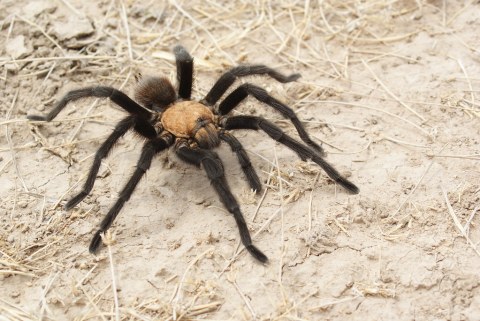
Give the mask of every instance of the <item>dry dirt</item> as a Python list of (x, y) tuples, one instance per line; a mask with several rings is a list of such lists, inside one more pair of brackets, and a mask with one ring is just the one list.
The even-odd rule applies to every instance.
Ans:
[[(480, 1), (377, 0), (273, 1), (94, 1), (90, 3), (77, 0), (48, 1), (2, 0), (0, 4), (1, 35), (0, 40), (1, 113), (0, 164), (1, 227), (0, 232), (0, 320), (480, 320), (480, 213), (479, 129), (480, 103)], [(239, 79), (258, 84), (294, 109), (314, 139), (326, 148), (328, 161), (360, 187), (359, 195), (350, 195), (334, 184), (316, 164), (301, 162), (294, 153), (260, 133), (237, 131), (266, 187), (258, 196), (251, 193), (235, 157), (226, 145), (219, 148), (233, 193), (237, 196), (257, 246), (269, 256), (270, 264), (263, 266), (242, 250), (234, 220), (224, 209), (203, 172), (180, 161), (171, 151), (159, 156), (112, 227), (109, 241), (95, 257), (86, 250), (94, 232), (134, 168), (143, 142), (133, 134), (126, 134), (102, 165), (92, 194), (69, 213), (61, 206), (80, 189), (96, 150), (125, 113), (107, 100), (88, 99), (72, 103), (51, 123), (28, 122), (25, 115), (45, 113), (70, 89), (99, 84), (114, 86), (132, 95), (137, 73), (163, 75), (175, 80), (175, 66), (170, 49), (181, 42), (196, 58), (195, 99), (201, 99), (223, 71), (239, 63), (264, 63), (287, 73), (300, 72), (303, 77), (295, 83), (281, 84), (265, 76)], [(237, 112), (268, 117), (291, 135), (297, 135), (291, 123), (253, 99), (248, 99)]]

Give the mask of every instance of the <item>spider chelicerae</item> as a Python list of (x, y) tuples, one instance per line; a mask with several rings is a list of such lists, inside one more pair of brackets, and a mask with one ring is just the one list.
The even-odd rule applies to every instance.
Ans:
[[(89, 97), (108, 98), (126, 111), (129, 115), (121, 120), (96, 153), (83, 189), (65, 204), (65, 209), (69, 210), (79, 203), (91, 192), (102, 161), (106, 157), (120, 138), (131, 130), (143, 137), (145, 141), (135, 170), (121, 191), (118, 198), (102, 221), (89, 246), (90, 253), (95, 253), (101, 245), (101, 235), (110, 227), (124, 205), (128, 201), (137, 185), (151, 165), (154, 156), (172, 146), (179, 158), (186, 162), (203, 168), (221, 201), (234, 218), (238, 227), (242, 243), (253, 257), (264, 264), (269, 259), (253, 244), (248, 228), (237, 201), (231, 192), (225, 177), (223, 164), (218, 155), (212, 149), (218, 146), (222, 141), (226, 142), (237, 156), (243, 172), (251, 188), (257, 192), (261, 191), (262, 187), (260, 180), (242, 145), (232, 132), (240, 129), (261, 130), (275, 140), (294, 151), (304, 161), (310, 159), (322, 168), (330, 178), (352, 193), (357, 194), (360, 190), (323, 159), (323, 149), (311, 139), (292, 109), (267, 93), (264, 89), (249, 83), (244, 83), (232, 91), (219, 103), (220, 99), (238, 78), (253, 75), (266, 75), (282, 83), (292, 82), (300, 78), (299, 74), (285, 75), (264, 65), (242, 65), (230, 69), (219, 78), (204, 98), (199, 101), (191, 100), (193, 76), (193, 59), (183, 46), (175, 46), (174, 53), (176, 62), (178, 87), (177, 91), (166, 77), (144, 77), (139, 80), (135, 93), (135, 101), (119, 90), (105, 86), (88, 87), (68, 92), (47, 115), (28, 115), (28, 119), (34, 121), (51, 121), (70, 102)], [(304, 144), (289, 136), (276, 125), (262, 117), (243, 115), (233, 116), (229, 113), (248, 96), (252, 96), (260, 102), (269, 106), (291, 121)]]

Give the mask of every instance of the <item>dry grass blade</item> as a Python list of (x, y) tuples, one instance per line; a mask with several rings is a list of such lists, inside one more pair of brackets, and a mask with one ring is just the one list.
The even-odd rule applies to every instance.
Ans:
[[(473, 88), (472, 83), (470, 79), (464, 66), (464, 65), (460, 59), (455, 59), (460, 67), (467, 81), (469, 87), (471, 99), (471, 104), (474, 105), (475, 105), (475, 94)], [(478, 112), (474, 113), (476, 112), (472, 113), (475, 115), (479, 115), (479, 113)]]
[[(23, 188), (25, 192), (28, 192), (29, 190), (20, 172), (16, 158), (10, 131), (10, 130), (7, 124), (5, 127), (5, 133), (6, 137), (12, 157), (12, 159), (18, 179), (21, 181)], [(16, 104), (19, 92), (19, 90), (17, 90), (13, 99), (10, 107), (7, 113), (6, 120), (8, 122), (10, 118), (13, 110)]]
[[(173, 305), (172, 318), (173, 320), (177, 320), (179, 316), (177, 310), (179, 306), (182, 299), (183, 293), (183, 288), (185, 281), (187, 275), (190, 269), (199, 261), (209, 253), (212, 252), (212, 249), (209, 249), (196, 256), (190, 263), (185, 270), (176, 288), (176, 293), (175, 291), (174, 297), (171, 301), (172, 307)], [(181, 319), (180, 317), (179, 320)]]
[(117, 56), (90, 56), (70, 55), (72, 56), (56, 57), (42, 57), (28, 58), (20, 59), (4, 58), (0, 58), (0, 66), (5, 65), (11, 63), (17, 64), (26, 63), (45, 62), (68, 61), (92, 61), (96, 60), (101, 61), (110, 61)]
[(442, 187), (442, 191), (446, 206), (447, 206), (448, 213), (449, 213), (455, 225), (459, 231), (460, 233), (466, 240), (469, 245), (476, 254), (480, 256), (480, 251), (477, 246), (470, 238), (468, 235), (466, 230), (463, 225), (462, 225), (451, 204), (446, 191), (445, 190), (443, 186)]
[(115, 242), (110, 230), (109, 230), (105, 233), (104, 237), (102, 234), (102, 240), (107, 246), (109, 261), (111, 277), (111, 287), (113, 292), (114, 302), (115, 319), (116, 321), (120, 321), (120, 307), (117, 288), (117, 279), (115, 271), (116, 270), (114, 264), (112, 250), (111, 245)]
[(435, 162), (432, 160), (425, 170), (422, 175), (417, 182), (414, 187), (404, 199), (397, 209), (390, 215), (390, 218), (394, 218), (401, 210), (405, 205), (411, 198), (416, 191), (418, 187), (423, 180), (427, 173), (428, 173)]
[(32, 314), (26, 311), (20, 306), (14, 304), (7, 301), (0, 297), (0, 320), (5, 321), (38, 321), (38, 316)]
[(17, 16), (19, 15), (15, 16), (24, 22), (37, 29), (38, 30), (50, 41), (60, 50), (63, 56), (66, 56), (66, 53), (60, 44), (56, 41), (42, 28), (37, 24), (21, 16)]
[(341, 105), (355, 107), (368, 109), (382, 113), (402, 121), (403, 122), (407, 123), (421, 131), (422, 133), (428, 137), (432, 136), (429, 132), (415, 123), (407, 119), (394, 114), (384, 110), (370, 106), (369, 106), (362, 104), (345, 102), (329, 100), (322, 100), (318, 102), (324, 103)]
[(361, 61), (364, 65), (369, 71), (375, 79), (388, 94), (404, 107), (415, 115), (419, 118), (424, 122), (426, 121), (425, 118), (412, 108), (409, 106), (394, 94), (379, 78), (374, 72), (368, 64), (363, 60)]
[(130, 29), (128, 21), (127, 13), (126, 12), (126, 8), (123, 0), (120, 1), (121, 7), (121, 14), (123, 25), (125, 29), (127, 43), (128, 53), (128, 55), (131, 62), (133, 59), (133, 53), (131, 40)]
[(330, 307), (334, 305), (336, 305), (353, 301), (359, 299), (363, 298), (362, 294), (357, 296), (347, 297), (346, 297), (338, 299), (335, 298), (322, 300), (326, 302), (315, 306), (310, 308), (309, 307), (309, 311), (320, 311)]

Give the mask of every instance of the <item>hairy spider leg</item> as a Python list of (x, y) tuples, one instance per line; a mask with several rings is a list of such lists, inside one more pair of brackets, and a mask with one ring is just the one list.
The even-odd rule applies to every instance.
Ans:
[(247, 250), (254, 258), (263, 263), (267, 263), (268, 259), (257, 247), (255, 247), (252, 243), (251, 237), (248, 228), (237, 201), (231, 192), (229, 187), (225, 178), (223, 165), (217, 154), (213, 151), (190, 147), (186, 142), (184, 142), (177, 145), (176, 151), (180, 158), (185, 161), (194, 165), (203, 167), (221, 201), (230, 213), (234, 216), (240, 235), (242, 242)]
[(86, 181), (81, 191), (66, 203), (65, 208), (67, 210), (72, 208), (79, 203), (91, 192), (102, 161), (107, 156), (118, 140), (129, 130), (133, 128), (135, 132), (144, 137), (150, 139), (156, 137), (156, 131), (149, 121), (151, 114), (148, 110), (139, 105), (119, 90), (110, 87), (100, 86), (95, 87), (89, 87), (71, 91), (66, 94), (57, 104), (50, 113), (45, 116), (41, 115), (28, 115), (27, 118), (31, 120), (50, 121), (56, 117), (60, 111), (64, 109), (68, 103), (77, 100), (90, 97), (109, 98), (119, 106), (132, 115), (125, 118), (117, 124), (114, 130), (104, 142), (96, 153)]
[(135, 188), (151, 165), (153, 159), (155, 155), (171, 146), (175, 140), (172, 134), (167, 134), (150, 140), (145, 143), (142, 149), (141, 155), (137, 163), (136, 169), (120, 193), (116, 201), (102, 221), (99, 228), (93, 237), (89, 247), (90, 253), (95, 253), (98, 249), (101, 243), (101, 234), (108, 230), (124, 205), (130, 198)]
[(50, 121), (56, 117), (65, 107), (70, 102), (89, 97), (110, 98), (113, 102), (126, 111), (131, 114), (142, 116), (148, 119), (151, 115), (151, 112), (141, 106), (134, 101), (122, 92), (114, 88), (105, 86), (97, 86), (93, 87), (88, 87), (68, 92), (47, 115), (29, 115), (26, 117), (30, 120), (39, 121)]
[(240, 86), (232, 92), (220, 103), (219, 112), (222, 115), (226, 115), (249, 95), (251, 95), (259, 101), (272, 107), (292, 122), (296, 129), (300, 137), (305, 143), (313, 148), (322, 155), (325, 155), (322, 147), (313, 141), (311, 139), (301, 123), (293, 110), (289, 107), (268, 94), (264, 89), (254, 85), (247, 83)]
[(246, 76), (255, 75), (267, 75), (278, 81), (282, 83), (286, 83), (294, 81), (301, 77), (301, 75), (297, 73), (286, 76), (279, 72), (275, 70), (264, 65), (245, 65), (241, 66), (234, 67), (226, 72), (219, 78), (203, 100), (207, 105), (212, 106), (214, 105), (235, 81), (237, 78)]
[(122, 120), (115, 126), (114, 130), (103, 143), (96, 153), (87, 178), (81, 191), (69, 200), (64, 206), (65, 210), (69, 210), (78, 204), (90, 193), (93, 188), (102, 160), (107, 157), (118, 140), (128, 131), (133, 128), (139, 134), (146, 138), (151, 139), (156, 137), (156, 132), (152, 125), (144, 119), (135, 115), (130, 115)]
[(310, 159), (320, 166), (325, 171), (329, 177), (350, 192), (356, 195), (359, 191), (358, 187), (339, 174), (339, 172), (335, 169), (314, 151), (292, 138), (282, 131), (279, 127), (263, 118), (255, 116), (232, 116), (225, 120), (224, 129), (251, 129), (256, 130), (260, 129), (262, 130), (275, 140), (286, 146), (297, 153), (301, 159)]
[(178, 92), (179, 96), (183, 99), (189, 100), (191, 97), (193, 78), (193, 59), (185, 48), (179, 45), (173, 48), (174, 54), (176, 59), (177, 73), (177, 79), (179, 86)]
[(254, 168), (253, 168), (249, 158), (242, 145), (235, 136), (229, 133), (224, 130), (220, 130), (219, 135), (220, 139), (226, 142), (230, 146), (232, 151), (237, 155), (238, 160), (250, 186), (256, 193), (260, 192), (262, 190), (262, 186), (259, 178)]

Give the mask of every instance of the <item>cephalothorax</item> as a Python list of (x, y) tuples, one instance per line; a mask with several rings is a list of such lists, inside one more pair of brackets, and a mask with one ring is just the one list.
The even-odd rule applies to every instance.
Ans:
[[(117, 124), (114, 130), (97, 151), (88, 176), (82, 190), (65, 204), (65, 209), (71, 209), (79, 203), (91, 192), (103, 158), (107, 156), (118, 140), (131, 129), (146, 139), (135, 170), (121, 191), (118, 198), (101, 223), (90, 244), (89, 251), (95, 254), (101, 243), (101, 235), (109, 228), (145, 173), (150, 167), (154, 156), (172, 146), (180, 159), (197, 166), (202, 166), (225, 207), (234, 217), (239, 230), (242, 242), (251, 255), (261, 262), (267, 262), (267, 257), (253, 245), (248, 228), (237, 201), (231, 192), (226, 180), (222, 162), (213, 149), (223, 141), (227, 143), (236, 155), (250, 187), (258, 193), (262, 187), (260, 181), (241, 143), (230, 132), (240, 129), (262, 130), (273, 139), (295, 151), (302, 160), (310, 159), (323, 168), (330, 178), (352, 193), (358, 193), (358, 188), (340, 174), (322, 158), (323, 150), (319, 145), (312, 141), (292, 109), (268, 94), (265, 90), (252, 84), (244, 83), (230, 93), (218, 104), (220, 99), (237, 78), (252, 75), (267, 75), (280, 82), (285, 83), (297, 80), (301, 75), (297, 74), (286, 76), (264, 65), (245, 65), (232, 68), (222, 75), (203, 99), (199, 102), (191, 100), (193, 76), (193, 57), (181, 46), (176, 46), (174, 50), (177, 68), (178, 92), (166, 77), (147, 77), (140, 79), (135, 94), (135, 101), (120, 91), (110, 87), (102, 86), (88, 87), (68, 92), (47, 116), (29, 115), (28, 119), (36, 121), (51, 121), (69, 102), (88, 97), (109, 98), (129, 114)], [(255, 116), (232, 116), (228, 113), (240, 104), (248, 96), (252, 96), (261, 102), (272, 107), (292, 122), (305, 145), (286, 134), (274, 124), (261, 117)]]

